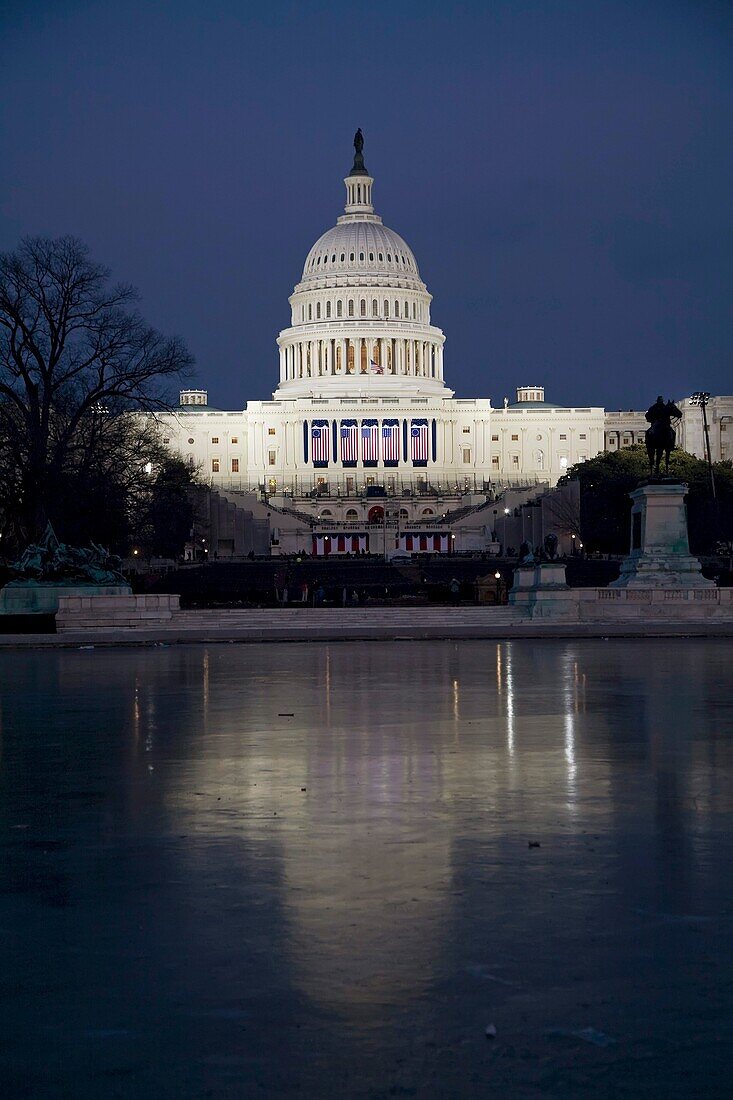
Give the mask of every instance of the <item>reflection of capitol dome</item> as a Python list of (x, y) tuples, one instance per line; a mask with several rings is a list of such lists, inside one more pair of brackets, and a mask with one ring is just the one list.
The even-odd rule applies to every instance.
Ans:
[(397, 233), (383, 225), (372, 204), (373, 179), (367, 173), (359, 149), (350, 174), (345, 180), (348, 201), (337, 225), (322, 235), (308, 253), (301, 278), (291, 297), (291, 327), (280, 332), (280, 384), (275, 397), (350, 396), (365, 393), (375, 396), (453, 396), (443, 383), (443, 332), (430, 324), (430, 295), (420, 277), (413, 251)]

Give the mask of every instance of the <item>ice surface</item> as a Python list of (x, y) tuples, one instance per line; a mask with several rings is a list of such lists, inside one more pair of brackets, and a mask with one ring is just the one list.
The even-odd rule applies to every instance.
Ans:
[(732, 866), (733, 644), (725, 640), (434, 642), (190, 647), (0, 653), (0, 1012), (0, 1093), (15, 1096), (227, 1097), (284, 1095), (340, 1097), (709, 1096), (727, 1095), (733, 1048)]

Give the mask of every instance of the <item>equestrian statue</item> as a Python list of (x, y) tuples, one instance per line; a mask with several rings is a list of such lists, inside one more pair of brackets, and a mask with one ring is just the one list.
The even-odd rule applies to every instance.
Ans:
[(645, 434), (646, 449), (648, 454), (651, 476), (658, 476), (660, 472), (660, 465), (663, 454), (665, 458), (665, 473), (669, 473), (669, 464), (670, 454), (675, 445), (676, 434), (671, 422), (675, 420), (681, 420), (682, 414), (679, 409), (671, 400), (666, 402), (660, 394), (655, 403), (646, 411), (646, 419), (650, 425)]

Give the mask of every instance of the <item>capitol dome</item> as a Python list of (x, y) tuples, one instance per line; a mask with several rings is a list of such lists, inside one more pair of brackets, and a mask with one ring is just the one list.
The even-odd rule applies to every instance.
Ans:
[(354, 165), (345, 180), (347, 195), (345, 208), (336, 225), (320, 236), (307, 255), (300, 280), (290, 297), (291, 327), (279, 333), (280, 382), (274, 398), (347, 396), (363, 394), (401, 396), (453, 396), (443, 382), (443, 333), (430, 323), (431, 296), (421, 278), (414, 254), (400, 235), (383, 224), (372, 203), (373, 179), (364, 167), (361, 131), (356, 132)]
[(344, 274), (367, 275), (386, 279), (399, 278), (419, 281), (419, 273), (415, 257), (407, 244), (397, 233), (376, 221), (349, 220), (345, 219), (322, 235), (309, 252), (303, 269), (302, 280)]

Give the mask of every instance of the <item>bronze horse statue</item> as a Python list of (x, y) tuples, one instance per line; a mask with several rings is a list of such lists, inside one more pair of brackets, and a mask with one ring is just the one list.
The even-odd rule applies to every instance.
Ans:
[(672, 419), (681, 419), (682, 413), (671, 401), (665, 402), (660, 395), (655, 404), (650, 407), (646, 414), (646, 418), (650, 425), (645, 434), (645, 441), (651, 476), (659, 475), (662, 455), (665, 459), (665, 473), (669, 473), (669, 464), (670, 454), (675, 445), (676, 433), (671, 423)]

